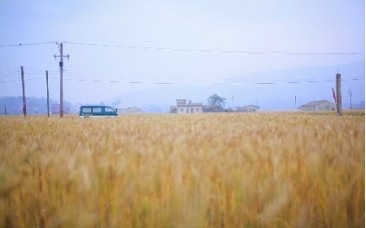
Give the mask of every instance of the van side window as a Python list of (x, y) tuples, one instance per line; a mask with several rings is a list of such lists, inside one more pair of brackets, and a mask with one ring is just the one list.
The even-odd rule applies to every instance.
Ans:
[(105, 112), (109, 113), (113, 113), (114, 111), (112, 108), (108, 107), (106, 107), (105, 110)]
[(91, 113), (91, 108), (86, 108), (85, 106), (82, 110), (83, 113)]
[(93, 113), (102, 113), (102, 108), (100, 107), (93, 107)]

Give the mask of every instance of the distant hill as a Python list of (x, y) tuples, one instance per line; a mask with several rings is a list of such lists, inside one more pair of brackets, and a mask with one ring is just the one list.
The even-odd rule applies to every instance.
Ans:
[[(20, 96), (16, 97), (0, 97), (0, 115), (4, 115), (5, 113), (5, 108), (8, 115), (18, 115), (23, 114), (22, 107), (23, 109), (23, 103), (22, 98), (23, 97)], [(47, 114), (47, 99), (43, 98), (27, 97), (26, 102), (27, 114)], [(50, 100), (50, 113), (51, 111), (52, 104), (58, 103), (56, 101), (52, 100)], [(73, 107), (69, 102), (65, 102), (65, 106), (69, 107)]]

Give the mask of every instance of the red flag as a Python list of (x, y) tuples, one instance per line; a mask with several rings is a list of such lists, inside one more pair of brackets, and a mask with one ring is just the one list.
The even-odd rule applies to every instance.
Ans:
[(337, 103), (337, 99), (336, 94), (334, 90), (334, 88), (332, 88), (333, 96), (335, 103)]

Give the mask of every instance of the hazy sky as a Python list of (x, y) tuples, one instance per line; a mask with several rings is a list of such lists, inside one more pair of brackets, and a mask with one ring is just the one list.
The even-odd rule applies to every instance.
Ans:
[[(356, 62), (364, 61), (365, 39), (365, 2), (361, 0), (309, 0), (305, 1), (285, 0), (230, 0), (226, 1), (212, 0), (172, 0), (70, 1), (52, 1), (0, 0), (0, 96), (12, 96), (21, 95), (21, 89), (19, 67), (24, 66), (27, 82), (27, 96), (45, 97), (45, 70), (50, 71), (51, 98), (59, 100), (58, 62), (52, 55), (58, 55), (58, 47), (55, 42), (64, 42), (64, 54), (70, 54), (70, 60), (65, 60), (65, 99), (74, 102), (90, 103), (113, 99), (126, 92), (161, 86), (163, 94), (166, 87), (158, 83), (174, 83), (169, 86), (207, 85), (226, 82), (231, 79), (242, 76), (245, 80), (255, 82), (256, 78), (249, 76), (253, 73), (312, 66), (330, 65), (335, 66)], [(21, 43), (34, 45), (6, 46)], [(357, 89), (364, 93), (364, 79), (362, 86)], [(277, 83), (276, 77), (268, 79)]]

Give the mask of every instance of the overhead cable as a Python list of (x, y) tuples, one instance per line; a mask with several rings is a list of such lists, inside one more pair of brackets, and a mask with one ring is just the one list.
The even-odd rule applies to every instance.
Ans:
[(56, 44), (56, 41), (44, 41), (46, 42), (41, 42), (29, 43), (25, 43), (9, 44), (0, 44), (0, 48), (13, 47), (28, 46), (44, 45), (49, 44)]
[(102, 47), (109, 48), (120, 48), (137, 49), (146, 50), (165, 51), (188, 52), (212, 53), (229, 54), (237, 54), (260, 55), (361, 55), (365, 52), (309, 52), (287, 51), (262, 51), (240, 50), (226, 50), (210, 49), (206, 49), (198, 48), (200, 49), (182, 48), (163, 47), (149, 46), (128, 45), (114, 44), (104, 44), (92, 43), (76, 42), (64, 41), (65, 44), (88, 46)]

